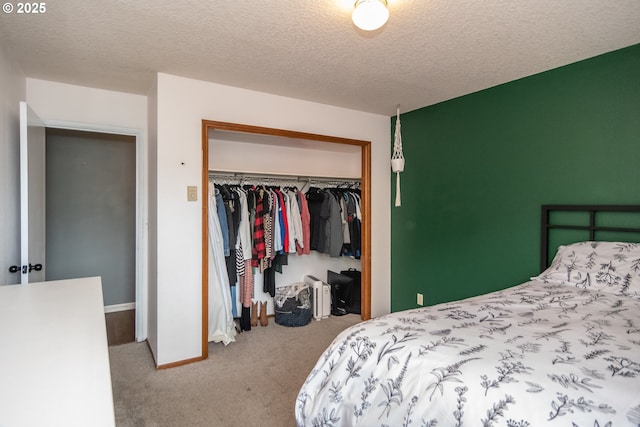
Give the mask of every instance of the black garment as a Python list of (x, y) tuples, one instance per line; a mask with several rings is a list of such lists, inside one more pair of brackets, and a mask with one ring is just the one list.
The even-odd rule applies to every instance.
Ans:
[(273, 297), (275, 297), (276, 285), (275, 276), (276, 270), (272, 267), (268, 267), (263, 272), (263, 292), (268, 293)]
[[(356, 259), (361, 259), (361, 221), (356, 215), (356, 204), (353, 196), (348, 194), (348, 200), (346, 204), (347, 212), (347, 219), (351, 243), (351, 254)], [(356, 190), (351, 190), (359, 196), (360, 192)]]
[(358, 218), (354, 217), (349, 217), (349, 227), (351, 243), (352, 253), (355, 259), (361, 259), (361, 222)]
[(299, 302), (297, 298), (293, 297), (289, 298), (287, 298), (284, 302), (282, 306), (278, 311), (283, 312), (292, 312), (299, 306)]
[[(355, 214), (355, 203), (353, 197), (351, 197), (348, 191), (341, 191), (339, 196), (344, 204), (344, 215), (347, 219), (351, 215)], [(343, 242), (342, 253), (345, 256), (353, 256), (353, 251), (349, 236), (349, 242)], [(346, 225), (348, 234), (350, 235), (348, 220)]]
[(226, 266), (230, 284), (230, 286), (236, 285), (238, 281), (237, 274), (235, 249), (240, 219), (240, 208), (239, 197), (236, 192), (231, 190), (228, 185), (216, 185), (216, 188), (219, 190), (223, 200), (226, 214), (229, 250), (229, 256), (225, 257)]
[(263, 215), (265, 216), (270, 214), (271, 210), (271, 192), (265, 190), (261, 190), (263, 191), (262, 195), (263, 211)]
[(329, 199), (333, 196), (326, 190), (321, 193), (323, 193), (323, 200), (320, 211), (319, 220), (319, 231), (320, 235), (317, 246), (318, 246), (318, 251), (322, 253), (329, 253), (329, 235), (328, 237), (329, 226), (328, 224), (330, 220), (331, 216), (331, 200)]
[(254, 186), (249, 185), (246, 185), (242, 187), (247, 191), (247, 208), (249, 212), (255, 211), (256, 201), (256, 196), (255, 192), (257, 191)]
[(230, 249), (230, 255), (225, 257), (225, 262), (228, 275), (229, 279), (230, 286), (234, 286), (237, 284), (238, 280), (236, 265), (236, 249)]
[(315, 187), (310, 187), (306, 194), (307, 203), (310, 215), (310, 250), (319, 250), (317, 245), (321, 244), (324, 249), (324, 242), (320, 243), (320, 239), (324, 239), (324, 233), (320, 216), (320, 212), (325, 198), (324, 192), (319, 188)]
[(230, 248), (234, 248), (236, 244), (240, 221), (241, 221), (241, 209), (240, 200), (239, 196), (237, 192), (230, 189), (229, 190), (230, 197), (227, 203), (229, 207), (227, 210), (229, 232), (230, 244)]
[(250, 310), (252, 309), (249, 307), (242, 307), (241, 315), (240, 320), (239, 322), (241, 331), (250, 331), (251, 329)]
[(276, 255), (272, 261), (272, 268), (277, 272), (282, 274), (283, 272), (283, 268), (281, 268), (285, 265), (288, 265), (288, 253), (280, 253), (276, 254)]

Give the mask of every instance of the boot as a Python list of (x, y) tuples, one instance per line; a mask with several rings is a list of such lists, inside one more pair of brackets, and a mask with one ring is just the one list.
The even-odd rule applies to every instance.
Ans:
[(253, 326), (257, 326), (258, 324), (258, 303), (251, 302), (251, 316), (250, 325)]
[(263, 326), (267, 326), (268, 324), (267, 311), (267, 303), (266, 301), (260, 303), (260, 325)]

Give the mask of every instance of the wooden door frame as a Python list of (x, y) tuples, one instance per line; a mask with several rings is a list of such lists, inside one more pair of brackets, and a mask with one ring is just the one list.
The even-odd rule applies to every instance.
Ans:
[(361, 210), (362, 214), (361, 227), (361, 317), (365, 321), (371, 318), (371, 141), (360, 140), (280, 129), (225, 122), (202, 120), (202, 247), (202, 359), (208, 358), (208, 274), (209, 270), (208, 261), (208, 205), (207, 201), (209, 161), (209, 134), (212, 130), (253, 134), (314, 141), (324, 143), (352, 145), (361, 147)]

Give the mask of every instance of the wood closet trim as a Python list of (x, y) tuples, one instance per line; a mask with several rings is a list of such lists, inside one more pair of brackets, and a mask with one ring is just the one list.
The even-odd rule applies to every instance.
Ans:
[(246, 133), (315, 141), (327, 143), (361, 146), (361, 209), (363, 216), (361, 224), (361, 269), (362, 273), (361, 294), (361, 319), (366, 320), (371, 319), (371, 142), (367, 141), (317, 134), (280, 129), (225, 122), (202, 120), (202, 281), (202, 359), (208, 358), (208, 204), (207, 199), (208, 185), (209, 133), (213, 130)]

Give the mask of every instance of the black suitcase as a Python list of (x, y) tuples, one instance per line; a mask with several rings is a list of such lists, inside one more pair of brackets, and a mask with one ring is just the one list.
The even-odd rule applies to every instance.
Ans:
[(353, 277), (334, 272), (330, 270), (327, 270), (327, 282), (331, 288), (331, 314), (335, 316), (340, 316), (348, 314), (347, 307), (351, 307), (352, 303), (351, 297), (352, 293)]
[(347, 302), (348, 302), (345, 308), (348, 313), (359, 314), (361, 313), (361, 272), (353, 268), (349, 268), (351, 269), (341, 271), (340, 274), (353, 278), (352, 284), (350, 288), (350, 294), (349, 298), (346, 298)]

